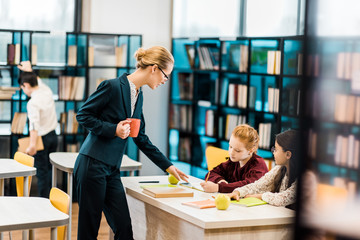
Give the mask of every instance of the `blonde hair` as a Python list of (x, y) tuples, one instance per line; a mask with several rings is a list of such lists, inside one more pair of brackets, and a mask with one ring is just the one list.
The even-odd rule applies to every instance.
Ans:
[(141, 48), (140, 48), (136, 51), (134, 56), (137, 62), (136, 68), (145, 68), (148, 66), (156, 65), (162, 69), (167, 69), (168, 66), (174, 64), (174, 59), (172, 55), (166, 48), (159, 46), (155, 46), (147, 49)]
[(254, 149), (254, 152), (256, 152), (258, 148), (259, 141), (259, 137), (258, 133), (254, 128), (247, 124), (242, 124), (240, 125), (239, 125), (233, 130), (232, 135), (240, 140), (245, 144), (245, 148), (248, 150)]

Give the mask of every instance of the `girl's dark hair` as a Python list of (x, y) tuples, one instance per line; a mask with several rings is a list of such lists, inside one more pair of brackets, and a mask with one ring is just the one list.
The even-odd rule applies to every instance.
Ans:
[[(290, 187), (292, 183), (296, 180), (299, 174), (299, 161), (301, 145), (300, 132), (296, 130), (290, 129), (276, 135), (276, 141), (278, 145), (282, 147), (283, 151), (291, 151), (291, 157), (289, 161), (289, 176), (288, 187)], [(273, 192), (279, 192), (280, 190), (281, 183), (287, 171), (286, 167), (282, 166), (279, 174), (275, 177), (274, 181), (274, 185)]]
[(19, 77), (18, 82), (20, 86), (24, 84), (25, 83), (29, 83), (31, 87), (36, 87), (38, 85), (37, 76), (34, 72), (22, 72)]

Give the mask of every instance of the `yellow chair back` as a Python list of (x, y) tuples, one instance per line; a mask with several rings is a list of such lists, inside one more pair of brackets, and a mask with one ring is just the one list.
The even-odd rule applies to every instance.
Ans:
[[(34, 157), (33, 157), (21, 152), (16, 152), (14, 156), (14, 160), (15, 160), (18, 162), (27, 166), (33, 167), (34, 165)], [(20, 198), (21, 197), (23, 196), (23, 192), (24, 186), (23, 187), (24, 181), (24, 177), (16, 177), (16, 184), (17, 194)], [(33, 177), (29, 176), (29, 185), (28, 187), (30, 193), (30, 190), (32, 178)]]
[[(69, 215), (70, 203), (70, 196), (66, 193), (58, 188), (54, 187), (52, 187), (49, 197), (50, 201), (54, 207), (63, 212), (64, 213)], [(65, 240), (67, 225), (65, 225), (57, 228), (57, 239), (61, 240)]]
[(205, 152), (208, 169), (208, 171), (210, 171), (215, 167), (219, 165), (220, 163), (225, 162), (227, 157), (229, 157), (229, 155), (228, 151), (223, 149), (211, 146), (207, 147)]

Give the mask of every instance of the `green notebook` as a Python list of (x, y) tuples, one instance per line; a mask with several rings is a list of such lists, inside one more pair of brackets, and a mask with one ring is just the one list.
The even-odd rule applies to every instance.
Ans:
[(243, 198), (238, 201), (236, 200), (232, 200), (231, 203), (242, 205), (249, 207), (254, 206), (267, 204), (268, 203), (264, 201), (254, 197), (249, 197), (247, 198)]

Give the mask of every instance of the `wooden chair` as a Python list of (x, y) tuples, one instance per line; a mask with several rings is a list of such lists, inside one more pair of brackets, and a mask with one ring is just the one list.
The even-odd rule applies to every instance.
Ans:
[(209, 171), (210, 171), (221, 163), (226, 161), (227, 159), (225, 158), (229, 157), (229, 155), (228, 151), (223, 149), (211, 146), (210, 146), (208, 147), (207, 147), (205, 152), (208, 170)]
[[(34, 165), (34, 157), (33, 157), (21, 152), (16, 152), (14, 156), (14, 160), (15, 160), (18, 162), (27, 166), (33, 167)], [(16, 184), (17, 196), (21, 197), (25, 194), (23, 194), (24, 184), (24, 177), (16, 177)], [(31, 184), (32, 176), (29, 176), (29, 184), (28, 189), (30, 194), (30, 190)]]
[[(69, 215), (70, 204), (70, 196), (66, 193), (58, 188), (54, 187), (53, 187), (50, 192), (49, 199), (53, 206), (64, 213)], [(57, 239), (60, 240), (65, 240), (67, 225), (65, 225), (57, 228)]]

